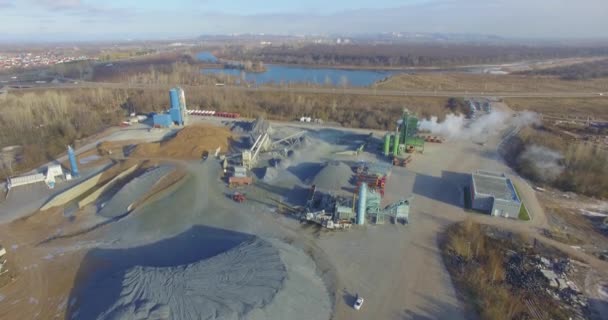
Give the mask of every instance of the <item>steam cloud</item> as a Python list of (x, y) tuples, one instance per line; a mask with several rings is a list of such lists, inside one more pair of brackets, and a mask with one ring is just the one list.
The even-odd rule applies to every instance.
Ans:
[(438, 118), (434, 116), (429, 119), (422, 120), (418, 129), (427, 131), (451, 139), (470, 139), (481, 135), (498, 131), (507, 125), (522, 126), (541, 123), (538, 114), (529, 111), (519, 112), (513, 117), (511, 113), (495, 111), (481, 116), (472, 122), (468, 122), (463, 115), (448, 114), (443, 122), (438, 122)]
[(562, 164), (564, 158), (562, 154), (546, 147), (537, 145), (531, 145), (526, 148), (519, 158), (520, 165), (526, 163), (531, 166), (540, 179), (546, 182), (552, 181), (559, 177), (563, 172), (565, 168)]

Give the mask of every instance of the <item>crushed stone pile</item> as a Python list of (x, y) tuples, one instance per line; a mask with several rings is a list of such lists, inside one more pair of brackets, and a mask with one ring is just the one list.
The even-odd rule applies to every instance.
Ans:
[(340, 162), (328, 162), (318, 173), (312, 181), (315, 186), (323, 190), (339, 190), (343, 187), (348, 186), (353, 175), (353, 173), (350, 167), (344, 163)]
[[(212, 257), (186, 265), (165, 267), (150, 267), (136, 266), (110, 276), (116, 278), (98, 282), (87, 291), (92, 295), (82, 303), (77, 314), (82, 318), (92, 316), (90, 310), (96, 310), (99, 297), (110, 297), (115, 296), (115, 300), (111, 305), (92, 319), (172, 319), (176, 320), (197, 319), (243, 319), (252, 310), (262, 308), (270, 303), (283, 286), (287, 276), (287, 270), (281, 259), (279, 251), (268, 241), (255, 237), (229, 250)], [(123, 283), (118, 296), (114, 295), (116, 283)]]
[(271, 182), (275, 180), (278, 176), (279, 173), (277, 169), (273, 167), (267, 167), (264, 175), (263, 180), (265, 182)]
[(227, 152), (232, 136), (232, 134), (228, 128), (203, 125), (189, 126), (178, 132), (176, 136), (165, 142), (147, 143), (138, 145), (132, 155), (138, 157), (164, 157), (184, 159), (200, 159), (205, 151), (211, 154), (219, 147), (221, 152)]
[(155, 183), (159, 181), (176, 168), (169, 166), (161, 166), (151, 170), (135, 178), (122, 187), (102, 209), (98, 213), (98, 215), (107, 218), (112, 218), (119, 217), (129, 212), (129, 206), (139, 200), (145, 195), (154, 187)]

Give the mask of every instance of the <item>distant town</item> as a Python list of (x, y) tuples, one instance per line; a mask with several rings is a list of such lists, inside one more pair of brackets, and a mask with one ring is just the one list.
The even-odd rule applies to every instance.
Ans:
[(51, 52), (36, 53), (26, 52), (27, 53), (9, 54), (0, 53), (0, 70), (21, 69), (43, 66), (50, 66), (58, 64), (71, 62), (75, 61), (90, 60), (91, 58), (85, 55), (79, 56), (68, 56)]

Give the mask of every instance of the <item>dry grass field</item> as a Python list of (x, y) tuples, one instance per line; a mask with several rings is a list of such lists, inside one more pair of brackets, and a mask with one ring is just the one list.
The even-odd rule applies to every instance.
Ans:
[(377, 89), (394, 90), (412, 89), (421, 90), (454, 91), (489, 92), (562, 92), (566, 91), (573, 92), (603, 92), (608, 91), (608, 79), (604, 78), (602, 79), (584, 80), (577, 81), (571, 80), (562, 80), (558, 77), (550, 76), (506, 75), (473, 74), (457, 73), (427, 73), (409, 75), (407, 74), (397, 75), (379, 84)]

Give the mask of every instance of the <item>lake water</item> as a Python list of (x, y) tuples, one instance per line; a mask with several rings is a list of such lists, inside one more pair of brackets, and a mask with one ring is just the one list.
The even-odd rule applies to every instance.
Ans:
[[(347, 86), (365, 87), (370, 86), (375, 83), (396, 74), (403, 73), (429, 73), (449, 71), (450, 70), (436, 69), (432, 70), (426, 69), (409, 69), (405, 71), (371, 70), (354, 70), (331, 68), (322, 68), (295, 66), (291, 66), (267, 64), (265, 72), (258, 73), (245, 71), (236, 69), (214, 68), (206, 68), (201, 70), (205, 74), (213, 74), (226, 75), (236, 77), (242, 81), (257, 84), (264, 84), (273, 83), (277, 84), (300, 83), (309, 83), (322, 85), (331, 84), (336, 86), (349, 85)], [(470, 73), (481, 73), (485, 72), (483, 68), (475, 67), (462, 67), (450, 69), (456, 71)], [(197, 56), (200, 61), (211, 62), (217, 62), (217, 58), (208, 52), (201, 52)]]
[(395, 73), (390, 71), (362, 70), (350, 70), (326, 68), (314, 68), (290, 66), (274, 65), (268, 64), (266, 72), (256, 73), (245, 72), (241, 70), (217, 68), (203, 69), (202, 72), (206, 74), (222, 74), (237, 77), (244, 81), (258, 84), (275, 83), (300, 83), (329, 84), (340, 86), (346, 84), (350, 86), (369, 86), (376, 82), (386, 78)]

